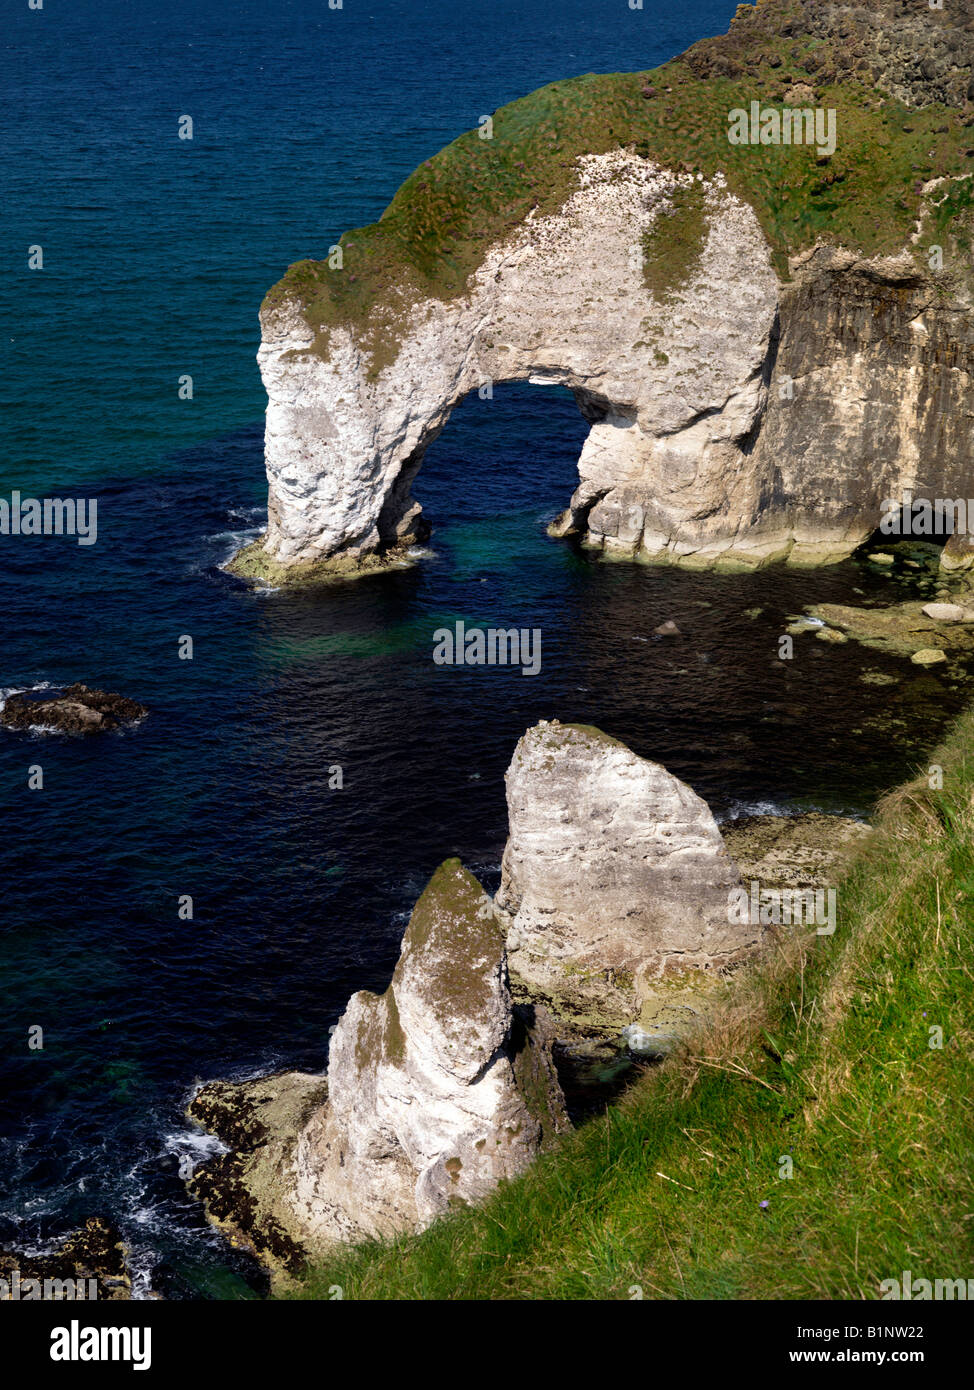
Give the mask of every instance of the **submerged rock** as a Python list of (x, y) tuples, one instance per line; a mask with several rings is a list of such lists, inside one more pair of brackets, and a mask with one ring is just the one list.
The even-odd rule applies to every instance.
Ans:
[(506, 777), (510, 829), (496, 902), (509, 925), (508, 945), (512, 976), (527, 996), (550, 1007), (559, 1019), (582, 1025), (619, 1028), (636, 1020), (667, 977), (678, 976), (677, 988), (709, 991), (700, 976), (723, 972), (744, 960), (761, 941), (761, 927), (732, 924), (728, 910), (729, 893), (740, 881), (708, 805), (688, 787), (657, 764), (641, 758), (596, 728), (543, 722), (527, 732), (518, 745)]
[(853, 818), (817, 812), (807, 812), (793, 816), (765, 815), (745, 816), (724, 823), (721, 827), (725, 841), (745, 882), (756, 881), (764, 888), (827, 888), (836, 884), (854, 853), (872, 833), (869, 825)]
[(974, 544), (970, 535), (958, 532), (951, 535), (947, 540), (943, 548), (940, 558), (940, 566), (946, 572), (959, 572), (963, 574), (970, 571), (974, 565)]
[(802, 635), (807, 632), (817, 632), (825, 629), (822, 620), (804, 616), (791, 619), (786, 628), (786, 633), (792, 636)]
[(203, 1088), (190, 1113), (228, 1139), (236, 1151), (211, 1163), (193, 1182), (215, 1219), (281, 1267), (294, 1267), (309, 1253), (334, 1243), (418, 1230), (454, 1206), (481, 1201), (501, 1179), (515, 1176), (567, 1122), (545, 1022), (529, 1010), (514, 1009), (508, 985), (504, 938), (487, 894), (456, 859), (439, 867), (412, 913), (392, 981), (383, 995), (355, 993), (332, 1037), (327, 1079), (292, 1073), (235, 1087)]
[(904, 656), (911, 656), (935, 645), (952, 657), (961, 657), (974, 652), (974, 631), (965, 623), (939, 621), (928, 614), (922, 601), (911, 601), (886, 607), (859, 607), (825, 603), (810, 607), (810, 613), (864, 645)]
[(149, 713), (148, 709), (134, 700), (109, 692), (92, 689), (80, 683), (67, 686), (60, 695), (38, 699), (22, 693), (9, 696), (0, 712), (0, 725), (14, 730), (49, 729), (69, 735), (85, 735), (110, 731), (141, 720)]

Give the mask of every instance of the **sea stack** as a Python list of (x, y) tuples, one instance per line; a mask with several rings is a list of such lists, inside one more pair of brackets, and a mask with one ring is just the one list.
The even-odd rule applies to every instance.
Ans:
[(741, 883), (710, 808), (693, 790), (658, 764), (638, 756), (619, 741), (592, 727), (543, 721), (521, 737), (506, 775), (509, 832), (496, 904), (509, 925), (508, 946), (511, 969), (530, 995), (567, 1020), (593, 1015), (621, 1027), (634, 1021), (661, 981), (698, 972), (721, 974), (743, 961), (760, 944), (762, 928), (730, 921), (729, 894)]
[[(263, 1253), (290, 1263), (332, 1244), (419, 1230), (454, 1206), (481, 1201), (501, 1180), (520, 1173), (567, 1122), (547, 1038), (530, 1010), (514, 1009), (508, 985), (504, 936), (490, 900), (475, 878), (455, 858), (440, 866), (414, 908), (391, 983), (381, 997), (365, 991), (353, 995), (332, 1037), (325, 1092), (321, 1079), (290, 1074), (238, 1087), (236, 1119), (232, 1089), (218, 1082), (218, 1108), (206, 1087), (192, 1104), (191, 1114), (237, 1141), (241, 1100), (246, 1113), (245, 1155), (218, 1162), (195, 1183), (214, 1215)], [(288, 1095), (287, 1114), (268, 1123), (267, 1110)], [(282, 1117), (293, 1129), (282, 1133)]]

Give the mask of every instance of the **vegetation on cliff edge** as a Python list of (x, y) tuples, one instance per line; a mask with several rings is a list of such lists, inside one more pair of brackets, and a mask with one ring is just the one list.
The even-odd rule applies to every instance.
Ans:
[[(485, 1205), (446, 1217), (418, 1236), (340, 1250), (290, 1295), (323, 1299), (337, 1283), (347, 1299), (631, 1299), (728, 1299), (874, 1299), (886, 1278), (967, 1278), (972, 1254), (974, 935), (974, 711), (968, 711), (929, 761), (943, 768), (943, 789), (929, 789), (927, 771), (880, 804), (875, 833), (838, 889), (838, 924), (831, 938), (783, 929), (764, 968), (743, 983), (737, 1007), (685, 1050), (639, 1080), (622, 1101), (565, 1138), (518, 1180), (504, 1184)], [(781, 1177), (786, 1156), (793, 1162), (793, 1177)]]
[[(666, 167), (724, 174), (732, 190), (753, 206), (771, 245), (778, 273), (787, 278), (787, 257), (823, 239), (874, 254), (894, 253), (908, 243), (926, 203), (922, 186), (932, 179), (974, 173), (974, 130), (965, 111), (937, 105), (909, 109), (877, 87), (873, 70), (840, 42), (780, 31), (788, 4), (773, 11), (742, 9), (747, 21), (650, 72), (583, 76), (551, 84), (494, 112), (492, 139), (470, 130), (419, 167), (403, 184), (378, 223), (342, 235), (343, 268), (331, 269), (327, 259), (296, 262), (265, 299), (265, 311), (295, 297), (317, 335), (313, 349), (327, 357), (330, 328), (340, 324), (363, 326), (374, 374), (395, 359), (408, 306), (421, 296), (448, 300), (460, 294), (490, 248), (519, 225), (533, 207), (541, 214), (556, 212), (576, 186), (578, 155), (628, 147)], [(829, 158), (810, 145), (731, 145), (727, 139), (729, 111), (752, 103), (781, 106), (797, 83), (813, 90), (794, 104), (836, 109), (837, 147)], [(933, 195), (941, 200), (934, 216), (949, 272), (952, 250), (970, 246), (970, 179)]]

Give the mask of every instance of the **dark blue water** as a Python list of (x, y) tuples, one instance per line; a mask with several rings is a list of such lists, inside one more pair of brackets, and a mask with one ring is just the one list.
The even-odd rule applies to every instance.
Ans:
[[(204, 1223), (176, 1175), (179, 1154), (205, 1152), (181, 1116), (195, 1080), (289, 1066), (322, 1069), (329, 1029), (353, 990), (386, 986), (408, 909), (439, 860), (457, 853), (493, 887), (506, 832), (502, 775), (520, 733), (542, 716), (596, 723), (684, 777), (724, 815), (756, 804), (866, 811), (877, 793), (901, 778), (963, 696), (956, 687), (923, 694), (890, 726), (887, 691), (858, 682), (863, 667), (903, 669), (868, 652), (801, 639), (793, 663), (776, 657), (784, 619), (811, 601), (885, 597), (887, 584), (851, 563), (812, 575), (777, 570), (732, 579), (599, 563), (545, 536), (544, 526), (572, 492), (585, 427), (568, 393), (523, 385), (463, 405), (430, 452), (415, 489), (435, 527), (431, 555), (414, 569), (326, 591), (256, 594), (217, 567), (264, 518), (257, 304), (290, 260), (323, 253), (344, 228), (374, 220), (409, 170), (482, 114), (544, 82), (579, 71), (649, 67), (728, 22), (734, 3), (629, 10), (623, 0), (474, 4), (349, 0), (340, 12), (319, 2), (89, 3), (9, 14), (2, 42), (5, 111), (2, 313), (4, 431), (0, 495), (69, 491), (98, 498), (99, 542), (83, 549), (70, 538), (0, 538), (1, 688), (85, 681), (141, 699), (153, 712), (138, 730), (90, 741), (0, 734), (2, 925), (0, 932), (0, 1242), (43, 1243), (96, 1212), (119, 1222), (142, 1272), (169, 1297), (242, 1296), (260, 1280)], [(542, 673), (433, 665), (433, 630), (457, 621), (542, 629)], [(654, 639), (653, 627), (671, 617), (687, 635), (673, 644)], [(44, 245), (45, 270), (25, 269), (31, 244)], [(194, 117), (193, 143), (175, 138), (181, 114)], [(195, 400), (177, 400), (180, 374), (194, 376)], [(28, 790), (28, 766), (43, 766), (44, 789)], [(44, 1051), (27, 1049), (28, 1029), (44, 1028)], [(178, 920), (178, 898), (193, 897), (193, 921)], [(194, 660), (179, 660), (179, 638), (193, 637)]]

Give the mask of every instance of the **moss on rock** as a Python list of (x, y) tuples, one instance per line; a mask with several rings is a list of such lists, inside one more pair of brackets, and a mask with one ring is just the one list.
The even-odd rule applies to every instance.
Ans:
[(210, 1221), (225, 1233), (233, 1245), (250, 1250), (268, 1266), (276, 1282), (284, 1283), (304, 1265), (308, 1256), (289, 1198), (291, 1190), (289, 1170), (298, 1136), (313, 1113), (327, 1098), (326, 1078), (292, 1071), (241, 1083), (214, 1081), (202, 1087), (189, 1106), (187, 1116), (223, 1141), (231, 1150), (201, 1165), (187, 1183), (188, 1190), (203, 1203)]
[(505, 936), (495, 918), (491, 903), (478, 881), (455, 857), (440, 864), (414, 907), (403, 941), (403, 949), (387, 994), (391, 994), (406, 969), (412, 969), (419, 957), (431, 1008), (441, 1020), (454, 1019), (463, 1027), (465, 1020), (482, 1017), (491, 997), (491, 972), (483, 964), (502, 959)]
[(414, 562), (406, 547), (389, 548), (380, 553), (357, 556), (341, 554), (318, 561), (302, 561), (294, 563), (283, 563), (270, 556), (264, 547), (262, 536), (235, 553), (223, 567), (231, 575), (271, 587), (331, 584), (386, 573), (392, 570), (410, 568)]
[[(677, 292), (684, 287), (699, 264), (707, 236), (707, 222), (704, 190), (695, 182), (687, 186), (678, 186), (671, 195), (669, 211), (663, 212), (643, 238), (643, 276), (646, 287), (660, 304), (669, 303)], [(665, 354), (657, 351), (655, 355), (658, 364), (662, 365), (669, 361)]]

